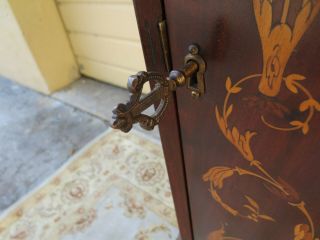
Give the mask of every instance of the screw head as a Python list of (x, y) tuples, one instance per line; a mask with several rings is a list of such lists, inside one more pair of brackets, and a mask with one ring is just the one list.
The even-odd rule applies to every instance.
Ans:
[(195, 99), (199, 98), (200, 94), (200, 93), (196, 91), (192, 91), (191, 94), (191, 96)]
[(190, 53), (193, 55), (197, 55), (199, 53), (199, 49), (197, 45), (193, 44), (191, 45), (190, 45), (188, 49), (189, 50), (189, 54)]

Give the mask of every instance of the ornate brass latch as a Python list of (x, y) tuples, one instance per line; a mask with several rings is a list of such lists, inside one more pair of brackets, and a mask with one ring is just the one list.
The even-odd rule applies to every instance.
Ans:
[[(191, 95), (195, 98), (197, 98), (204, 94), (205, 89), (204, 78), (204, 74), (206, 69), (206, 65), (203, 59), (199, 54), (199, 48), (195, 45), (189, 45), (189, 51), (184, 60), (184, 65), (182, 70), (172, 70), (167, 78), (163, 74), (156, 72), (140, 72), (136, 75), (130, 76), (128, 79), (128, 88), (130, 92), (130, 100), (126, 104), (120, 103), (113, 111), (113, 117), (115, 120), (113, 124), (113, 128), (122, 130), (124, 132), (130, 131), (134, 123), (139, 123), (141, 127), (147, 130), (152, 130), (159, 122), (168, 105), (170, 92), (175, 91), (179, 87), (186, 86), (191, 91)], [(143, 85), (151, 81), (155, 81), (155, 86), (151, 92), (143, 97), (142, 93)], [(159, 103), (154, 114), (150, 116), (143, 114), (143, 112), (152, 105), (158, 103)]]

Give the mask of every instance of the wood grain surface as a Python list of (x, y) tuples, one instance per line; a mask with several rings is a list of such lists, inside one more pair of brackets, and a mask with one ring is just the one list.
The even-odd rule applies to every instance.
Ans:
[[(235, 0), (216, 1), (202, 0), (165, 0), (165, 10), (168, 23), (173, 69), (182, 65), (188, 44), (195, 43), (200, 45), (202, 54), (207, 64), (205, 95), (198, 100), (194, 100), (187, 89), (178, 89), (177, 96), (179, 117), (194, 239), (199, 240), (209, 239), (278, 240), (310, 240), (319, 238), (320, 204), (319, 184), (320, 118), (320, 92), (318, 59), (320, 58), (319, 32), (320, 22), (318, 11), (319, 1), (298, 0), (292, 1), (247, 0), (243, 1)], [(272, 39), (266, 39), (272, 35)]]
[[(184, 164), (181, 146), (180, 131), (176, 101), (176, 95), (173, 93), (166, 111), (159, 125), (160, 133), (170, 181), (180, 230), (181, 239), (185, 240), (189, 240), (193, 239), (187, 191)], [(167, 72), (161, 44), (158, 26), (158, 23), (164, 19), (165, 14), (161, 0), (135, 0), (134, 2), (140, 35), (147, 68), (148, 71), (156, 71), (168, 74)]]

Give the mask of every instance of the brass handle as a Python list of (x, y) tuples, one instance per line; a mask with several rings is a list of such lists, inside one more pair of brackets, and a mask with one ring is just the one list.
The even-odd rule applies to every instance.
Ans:
[[(172, 70), (167, 78), (163, 74), (156, 72), (140, 72), (136, 75), (130, 76), (128, 79), (128, 87), (130, 94), (130, 100), (126, 104), (120, 103), (113, 111), (113, 117), (115, 120), (113, 124), (113, 128), (126, 132), (130, 131), (134, 123), (139, 123), (141, 127), (147, 130), (152, 130), (159, 122), (168, 104), (170, 92), (175, 91), (177, 87), (186, 86), (191, 92), (192, 96), (197, 98), (204, 93), (204, 74), (206, 66), (204, 60), (199, 54), (199, 48), (195, 45), (189, 45), (189, 52), (185, 58), (183, 70)], [(155, 82), (155, 86), (149, 94), (142, 96), (143, 85), (150, 81)], [(143, 114), (145, 110), (155, 103), (159, 103), (154, 114), (150, 116)]]

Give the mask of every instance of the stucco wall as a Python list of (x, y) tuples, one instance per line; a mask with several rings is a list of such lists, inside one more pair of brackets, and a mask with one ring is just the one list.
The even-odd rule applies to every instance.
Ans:
[(20, 0), (0, 0), (0, 14), (1, 18), (0, 25), (0, 75), (1, 75), (34, 89), (45, 93), (49, 93), (62, 87), (68, 84), (79, 77), (78, 67), (76, 62), (66, 33), (54, 0), (30, 0), (26, 1)]

